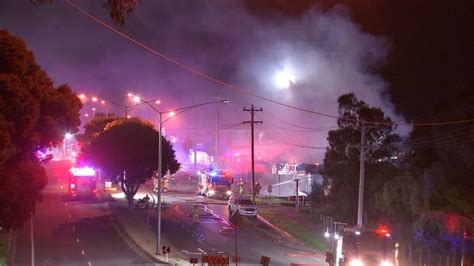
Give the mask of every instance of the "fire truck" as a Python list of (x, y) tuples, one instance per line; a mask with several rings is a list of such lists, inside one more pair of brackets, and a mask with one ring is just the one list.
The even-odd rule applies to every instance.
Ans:
[(231, 186), (233, 182), (233, 178), (231, 173), (227, 171), (221, 170), (213, 170), (208, 172), (199, 174), (199, 180), (198, 182), (199, 186), (200, 194), (209, 197), (224, 198), (228, 199), (232, 194)]
[(89, 167), (74, 167), (69, 170), (68, 187), (68, 196), (73, 197), (95, 197), (96, 193), (96, 172), (93, 168)]
[(346, 228), (331, 235), (327, 234), (326, 235), (328, 243), (327, 261), (330, 265), (345, 266), (397, 266), (396, 259), (397, 246), (388, 228), (386, 227), (381, 227), (376, 229), (358, 228)]

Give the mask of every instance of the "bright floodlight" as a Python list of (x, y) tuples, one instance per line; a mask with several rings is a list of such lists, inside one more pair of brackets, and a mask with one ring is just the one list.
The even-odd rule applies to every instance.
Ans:
[(106, 103), (104, 99), (103, 101), (102, 99), (101, 104), (105, 104)]
[(278, 87), (279, 86), (281, 88), (289, 88), (292, 83), (295, 83), (295, 76), (287, 69), (285, 69), (285, 70), (277, 72), (275, 77), (275, 81)]
[(90, 167), (82, 167), (78, 168), (74, 167), (70, 169), (70, 172), (75, 176), (95, 176), (96, 173), (94, 169)]
[(74, 136), (70, 133), (66, 133), (65, 136), (66, 139), (70, 139)]
[(133, 101), (137, 103), (141, 101), (139, 96), (134, 96), (133, 99)]
[(79, 97), (80, 99), (84, 100), (86, 97), (86, 95), (84, 94), (80, 94)]
[(171, 117), (175, 115), (175, 113), (176, 112), (172, 111), (170, 112), (169, 113), (169, 117)]
[(95, 102), (99, 101), (98, 100), (98, 98), (96, 97), (92, 97), (92, 101)]
[(159, 100), (155, 100), (156, 105), (157, 104), (160, 104), (162, 102)]
[(132, 93), (128, 93), (127, 95), (128, 97), (132, 97), (134, 95)]

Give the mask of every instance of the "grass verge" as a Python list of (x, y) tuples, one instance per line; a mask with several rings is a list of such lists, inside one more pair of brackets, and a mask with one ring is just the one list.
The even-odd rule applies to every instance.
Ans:
[(7, 247), (8, 235), (5, 231), (0, 231), (0, 266), (2, 266), (6, 265), (6, 251)]
[(263, 216), (267, 220), (274, 225), (292, 235), (292, 236), (308, 245), (314, 249), (321, 251), (325, 251), (326, 243), (324, 237), (318, 232), (314, 232), (306, 228), (300, 226), (295, 220), (285, 216), (278, 212), (274, 209), (259, 209), (259, 215)]

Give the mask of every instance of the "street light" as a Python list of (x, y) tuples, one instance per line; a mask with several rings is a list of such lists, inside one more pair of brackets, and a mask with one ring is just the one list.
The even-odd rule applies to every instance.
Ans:
[[(160, 243), (161, 245), (161, 190), (162, 168), (162, 132), (163, 124), (171, 119), (176, 115), (197, 107), (213, 104), (222, 103), (229, 103), (229, 100), (225, 100), (208, 102), (197, 104), (176, 109), (172, 111), (161, 111), (151, 104), (151, 102), (156, 102), (155, 100), (149, 101), (145, 101), (141, 100), (141, 102), (147, 105), (153, 109), (159, 115), (159, 119), (158, 152), (158, 166), (157, 173), (158, 171), (157, 181), (158, 185), (157, 192), (157, 216), (156, 251), (156, 255), (161, 255)], [(166, 113), (171, 115), (165, 120), (161, 117)]]
[(294, 82), (295, 84), (295, 75), (286, 68), (285, 69), (276, 73), (275, 77), (275, 81), (278, 87), (285, 89), (289, 88)]
[[(129, 105), (120, 104), (111, 100), (107, 100), (100, 97), (91, 97), (92, 102), (97, 103), (99, 103), (105, 107), (106, 115), (108, 118), (108, 111), (106, 105), (107, 104), (109, 103), (118, 107), (121, 108), (124, 113), (124, 117), (129, 118), (130, 118), (129, 112), (131, 109), (136, 107), (142, 104), (140, 97), (131, 93), (126, 94), (135, 104)], [(87, 97), (85, 94), (80, 94), (79, 98), (86, 101)], [(93, 112), (93, 116), (95, 116), (96, 107), (95, 109), (95, 106), (92, 110)], [(160, 102), (159, 100), (155, 100), (154, 99), (155, 103), (159, 104)], [(90, 116), (87, 113), (86, 117)]]

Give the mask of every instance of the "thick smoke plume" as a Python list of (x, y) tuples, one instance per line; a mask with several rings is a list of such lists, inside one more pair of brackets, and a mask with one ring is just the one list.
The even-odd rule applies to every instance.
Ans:
[[(404, 120), (395, 114), (394, 107), (385, 97), (388, 85), (377, 73), (376, 69), (384, 62), (389, 46), (383, 39), (364, 32), (350, 19), (350, 11), (342, 6), (323, 12), (315, 8), (298, 17), (285, 18), (282, 14), (264, 18), (250, 14), (239, 1), (176, 0), (172, 1), (143, 1), (133, 13), (127, 16), (123, 32), (176, 59), (201, 71), (260, 95), (288, 104), (324, 113), (337, 115), (337, 99), (341, 94), (352, 92), (359, 98), (371, 105), (379, 107), (395, 121)], [(219, 107), (219, 123), (225, 125), (237, 123), (248, 119), (248, 114), (242, 111), (242, 107), (252, 104), (265, 110), (257, 117), (264, 122), (263, 134), (278, 142), (326, 147), (326, 131), (309, 131), (301, 127), (326, 130), (336, 125), (335, 119), (311, 115), (279, 106), (229, 89), (201, 78), (155, 56), (109, 31), (67, 6), (61, 1), (40, 7), (32, 5), (25, 0), (0, 4), (0, 26), (25, 39), (29, 48), (33, 50), (39, 62), (57, 83), (68, 83), (78, 92), (84, 92), (127, 104), (125, 93), (131, 90), (145, 98), (161, 98), (163, 110), (221, 98), (229, 98), (233, 104)], [(212, 142), (212, 127), (215, 122), (216, 106), (199, 109), (169, 123), (170, 132), (173, 128), (210, 127), (198, 130), (197, 135), (202, 135), (203, 141)], [(312, 161), (321, 161), (325, 150), (294, 147), (293, 159)], [(96, 16), (109, 22), (108, 11), (94, 0), (76, 2)], [(279, 88), (275, 81), (275, 74), (285, 70), (295, 76), (289, 88)], [(137, 106), (133, 113), (153, 120), (156, 116), (146, 108)], [(121, 114), (119, 109), (109, 105), (109, 112)], [(176, 131), (176, 135), (184, 138), (190, 134)], [(90, 113), (91, 106), (87, 105), (83, 111)], [(18, 17), (29, 18), (18, 21)]]

